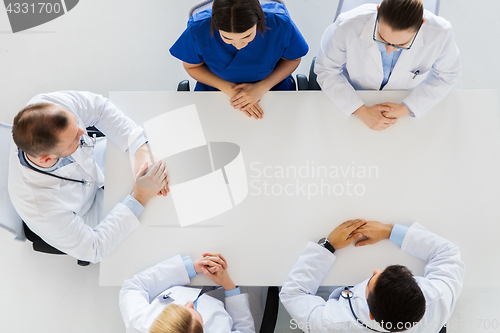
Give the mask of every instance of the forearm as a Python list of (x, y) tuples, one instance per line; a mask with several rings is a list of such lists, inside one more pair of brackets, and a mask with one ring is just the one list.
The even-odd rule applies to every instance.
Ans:
[(289, 60), (281, 58), (278, 62), (274, 70), (269, 76), (262, 80), (257, 83), (262, 86), (262, 87), (266, 92), (273, 88), (276, 85), (285, 79), (297, 68), (301, 61), (301, 58), (293, 60)]
[(442, 293), (449, 311), (451, 312), (462, 289), (464, 278), (465, 266), (461, 259), (459, 248), (450, 241), (443, 238), (429, 231), (417, 223), (415, 223), (409, 229), (403, 241), (402, 250), (427, 262), (425, 269), (425, 278), (431, 281)]
[(136, 176), (137, 172), (144, 162), (153, 162), (150, 159), (149, 151), (146, 143), (142, 144), (137, 150), (134, 155), (134, 159), (133, 172)]
[[(441, 79), (434, 76), (434, 74), (430, 74), (428, 78), (419, 85), (413, 89), (403, 101), (411, 110), (416, 117), (419, 117), (435, 106), (447, 96), (458, 78), (458, 74), (453, 80), (447, 81)], [(421, 97), (425, 95), (425, 98)]]
[(226, 310), (233, 320), (232, 332), (236, 332), (255, 333), (255, 328), (253, 318), (251, 314), (248, 300), (248, 296), (244, 294), (239, 294), (230, 297), (226, 297), (225, 302), (225, 306)]
[(287, 310), (294, 319), (304, 322), (309, 320), (310, 316), (314, 309), (325, 305), (324, 299), (315, 295), (319, 286), (335, 260), (335, 256), (326, 249), (317, 244), (309, 243), (304, 251), (302, 252), (285, 281), (279, 295), (281, 301)]
[(236, 85), (231, 82), (222, 79), (209, 70), (205, 63), (199, 66), (193, 67), (188, 64), (184, 63), (184, 67), (187, 72), (191, 77), (197, 81), (213, 87), (227, 94), (231, 91), (231, 88)]

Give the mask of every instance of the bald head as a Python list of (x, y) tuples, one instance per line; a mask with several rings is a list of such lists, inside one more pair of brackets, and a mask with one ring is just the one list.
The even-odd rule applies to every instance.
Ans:
[(36, 157), (43, 155), (47, 155), (56, 153), (60, 140), (58, 134), (66, 129), (70, 122), (67, 111), (58, 106), (46, 103), (40, 103), (27, 106), (18, 113), (14, 119), (12, 131), (14, 141), (19, 148), (29, 155)]

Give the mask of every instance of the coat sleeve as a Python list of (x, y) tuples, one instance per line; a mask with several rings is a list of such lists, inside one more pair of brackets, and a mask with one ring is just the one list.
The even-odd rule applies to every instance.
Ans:
[(439, 56), (433, 64), (430, 72), (424, 81), (413, 89), (403, 102), (408, 105), (417, 118), (436, 105), (447, 96), (452, 87), (457, 81), (461, 73), (461, 64), (460, 53), (454, 39), (453, 29), (449, 23), (447, 23), (446, 30), (446, 36)]
[(445, 312), (451, 314), (461, 291), (463, 286), (465, 271), (465, 265), (461, 260), (461, 256), (458, 247), (451, 242), (429, 231), (417, 223), (415, 223), (409, 229), (402, 243), (402, 250), (427, 262), (424, 277), (429, 280), (432, 285), (443, 294), (444, 302), (446, 306)]
[(244, 333), (255, 333), (255, 327), (253, 318), (250, 311), (250, 308), (247, 294), (234, 295), (236, 296), (227, 297), (225, 300), (225, 306), (226, 310), (233, 320), (233, 324), (231, 332)]
[[(18, 210), (19, 214), (28, 225), (31, 230), (39, 236), (46, 242), (61, 251), (69, 255), (78, 259), (95, 263), (99, 262), (112, 252), (119, 244), (124, 239), (136, 228), (141, 224), (130, 208), (122, 203), (118, 203), (94, 229), (84, 222), (83, 218), (68, 210), (63, 210), (64, 206), (58, 211), (53, 211), (48, 214), (35, 216), (25, 215), (23, 211)], [(21, 206), (26, 206), (22, 202)]]
[(343, 67), (346, 62), (346, 38), (344, 34), (339, 20), (328, 27), (323, 35), (321, 40), (319, 52), (316, 59), (314, 70), (317, 75), (317, 80), (319, 85), (332, 102), (343, 112), (347, 115), (350, 115), (360, 107), (364, 105), (364, 102), (343, 74)]
[(150, 317), (144, 318), (143, 314), (147, 313), (147, 309), (150, 304), (150, 300), (162, 292), (174, 286), (188, 285), (190, 281), (188, 273), (183, 261), (179, 255), (166, 260), (144, 271), (133, 276), (131, 279), (125, 280), (119, 294), (119, 305), (123, 320), (128, 331), (131, 328), (141, 328), (150, 326), (153, 322), (143, 322)]
[(279, 295), (281, 301), (285, 308), (294, 320), (299, 323), (321, 323), (323, 319), (323, 312), (327, 302), (321, 297), (316, 295), (318, 289), (322, 281), (328, 272), (335, 260), (336, 256), (320, 245), (310, 242), (299, 257), (285, 281)]
[(85, 127), (94, 126), (102, 132), (118, 146), (122, 151), (126, 151), (131, 144), (142, 134), (143, 130), (127, 117), (111, 102), (106, 98), (100, 95), (89, 92), (79, 91), (61, 91), (51, 93), (41, 94), (34, 97), (28, 104), (44, 102), (58, 105), (77, 115), (82, 121)]

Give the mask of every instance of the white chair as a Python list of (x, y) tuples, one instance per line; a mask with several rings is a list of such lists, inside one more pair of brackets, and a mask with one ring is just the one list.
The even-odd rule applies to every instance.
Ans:
[(0, 226), (12, 233), (17, 241), (25, 241), (26, 239), (23, 228), (23, 223), (21, 218), (17, 213), (11, 202), (8, 192), (8, 182), (9, 160), (12, 138), (12, 125), (0, 123)]
[[(334, 21), (336, 20), (339, 15), (343, 13), (353, 9), (361, 5), (371, 3), (375, 4), (379, 4), (383, 1), (379, 0), (339, 0), (339, 2), (337, 10)], [(424, 8), (437, 15), (439, 14), (440, 0), (423, 0)]]

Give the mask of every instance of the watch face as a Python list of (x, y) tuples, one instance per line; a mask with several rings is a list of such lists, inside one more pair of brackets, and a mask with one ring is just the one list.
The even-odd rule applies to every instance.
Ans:
[(318, 244), (322, 245), (326, 243), (326, 238), (321, 238), (318, 242)]

